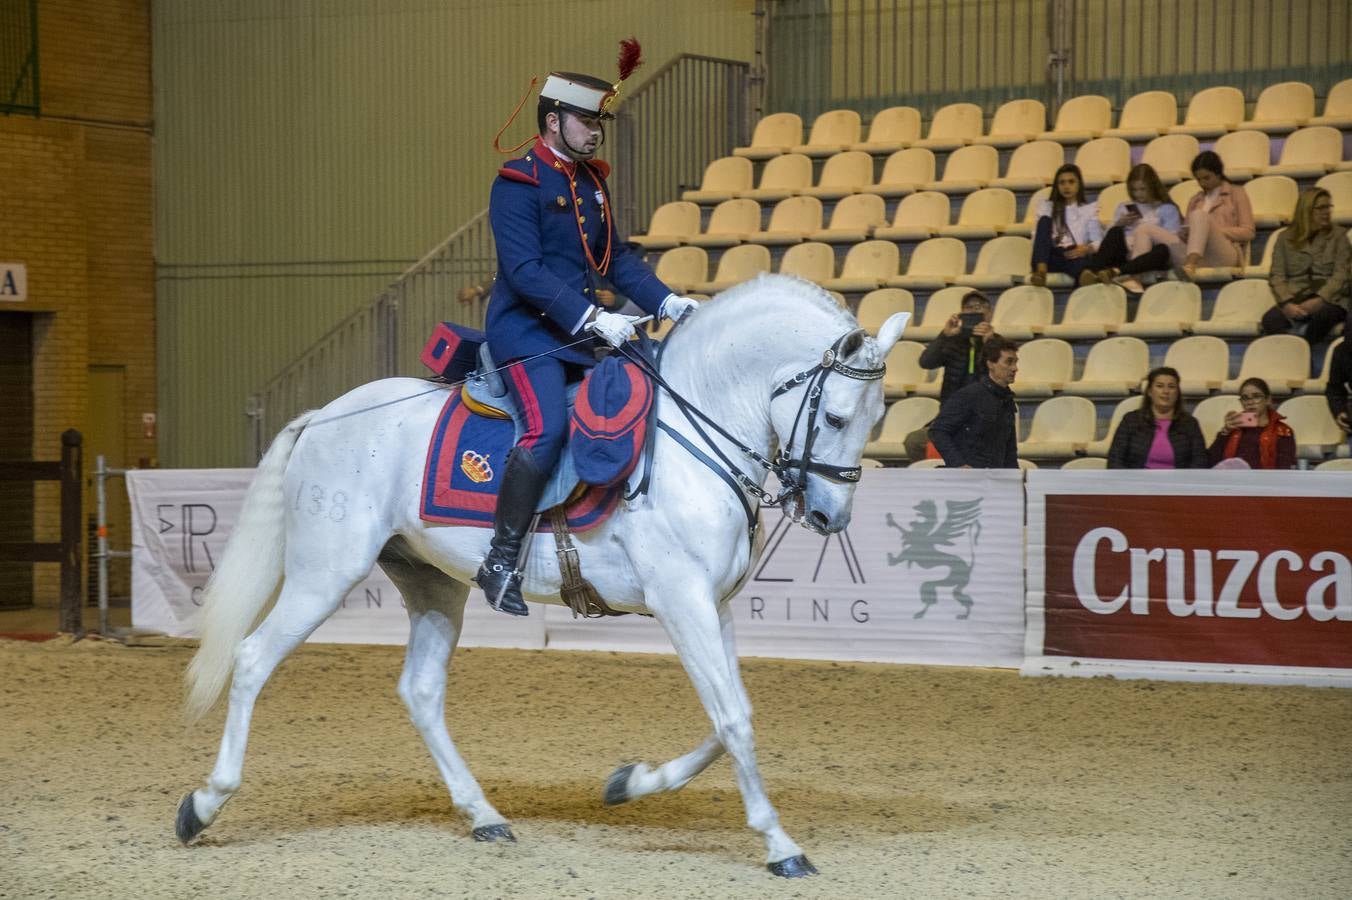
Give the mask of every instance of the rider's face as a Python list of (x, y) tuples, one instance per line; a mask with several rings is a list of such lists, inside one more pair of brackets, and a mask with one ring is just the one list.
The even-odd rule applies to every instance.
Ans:
[(561, 149), (570, 156), (589, 157), (598, 150), (603, 132), (601, 120), (597, 117), (580, 115), (567, 111), (556, 113), (550, 113), (546, 121), (552, 135), (560, 137)]

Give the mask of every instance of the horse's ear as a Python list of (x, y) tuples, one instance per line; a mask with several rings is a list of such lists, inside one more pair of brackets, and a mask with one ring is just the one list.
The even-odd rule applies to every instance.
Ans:
[(900, 312), (894, 314), (887, 319), (879, 330), (877, 341), (880, 350), (885, 357), (902, 335), (911, 317), (909, 312)]
[(840, 359), (849, 359), (863, 347), (864, 342), (868, 337), (867, 332), (862, 328), (858, 328), (847, 334), (841, 345), (840, 354)]

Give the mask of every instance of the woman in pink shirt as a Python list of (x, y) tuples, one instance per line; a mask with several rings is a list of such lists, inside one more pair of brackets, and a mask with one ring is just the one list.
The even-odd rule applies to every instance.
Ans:
[(1189, 202), (1180, 236), (1187, 242), (1187, 257), (1178, 274), (1186, 280), (1192, 280), (1198, 267), (1246, 267), (1249, 257), (1249, 245), (1256, 233), (1251, 204), (1245, 191), (1225, 178), (1222, 160), (1214, 151), (1203, 151), (1192, 161), (1191, 170), (1201, 190)]
[(1149, 469), (1208, 468), (1207, 446), (1198, 423), (1183, 407), (1179, 373), (1171, 367), (1158, 367), (1148, 374), (1140, 408), (1127, 413), (1122, 419), (1113, 437), (1108, 456), (1108, 468), (1145, 468)]

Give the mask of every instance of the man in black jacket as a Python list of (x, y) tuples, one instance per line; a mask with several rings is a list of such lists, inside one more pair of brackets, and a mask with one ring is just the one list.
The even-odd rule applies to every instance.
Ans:
[(1352, 406), (1349, 391), (1352, 386), (1352, 346), (1346, 338), (1340, 345), (1335, 348), (1330, 359), (1325, 395), (1330, 412), (1344, 432), (1352, 431)]
[(988, 374), (958, 390), (941, 408), (939, 414), (930, 427), (930, 437), (949, 468), (1017, 468), (1016, 404), (1010, 386), (1017, 375), (1017, 344), (996, 335), (983, 342), (982, 355)]
[[(960, 312), (950, 317), (940, 334), (928, 343), (918, 360), (919, 366), (925, 369), (943, 368), (939, 400), (941, 405), (968, 384), (976, 381), (986, 374), (986, 364), (982, 355), (983, 342), (995, 334), (991, 325), (992, 304), (981, 291), (972, 290), (962, 297)], [(908, 457), (913, 460), (924, 458), (926, 445), (930, 439), (927, 426), (911, 433), (904, 439)]]

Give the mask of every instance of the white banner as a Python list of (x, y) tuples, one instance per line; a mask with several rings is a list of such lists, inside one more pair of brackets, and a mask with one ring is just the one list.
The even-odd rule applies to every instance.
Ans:
[[(846, 531), (827, 538), (792, 525), (773, 509), (763, 512), (768, 544), (743, 591), (731, 601), (740, 654), (753, 656), (1015, 667), (1023, 660), (1023, 481), (1019, 471), (866, 470), (855, 497), (852, 523)], [(134, 513), (133, 624), (178, 635), (193, 634), (197, 595), (222, 549), (253, 470), (157, 470), (129, 474)], [(465, 645), (670, 652), (670, 644), (659, 625), (647, 617), (631, 616), (594, 620), (573, 619), (566, 607), (533, 605), (531, 616), (522, 621), (490, 611), (476, 591), (467, 608)], [(407, 623), (396, 590), (377, 570), (345, 599), (344, 607), (315, 634), (313, 641), (404, 642)]]

